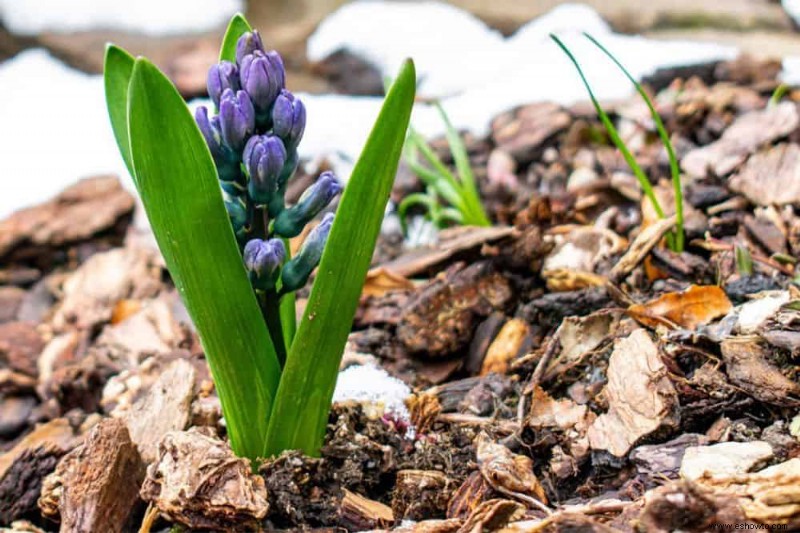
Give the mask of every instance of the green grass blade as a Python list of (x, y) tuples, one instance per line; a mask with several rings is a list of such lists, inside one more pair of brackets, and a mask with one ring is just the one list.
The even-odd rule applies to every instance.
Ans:
[(422, 136), (412, 128), (410, 128), (408, 137), (414, 144), (417, 149), (428, 162), (436, 173), (446, 180), (454, 190), (458, 191), (460, 197), (462, 193), (462, 186), (458, 179), (457, 179), (428, 144)]
[(160, 249), (177, 288), (199, 332), (222, 404), (233, 449), (237, 454), (253, 459), (262, 455), (268, 420), (280, 374), (277, 358), (245, 270), (221, 196), (215, 168), (206, 144), (182, 98), (168, 79), (146, 59), (137, 59), (130, 84), (128, 112), (132, 162), (137, 176), (137, 186)]
[(440, 103), (436, 101), (435, 106), (446, 127), (446, 135), (462, 187), (463, 196), (468, 209), (468, 213), (462, 213), (464, 222), (471, 225), (482, 226), (487, 226), (491, 224), (482, 206), (479, 193), (466, 148), (461, 137), (452, 124)]
[(676, 212), (676, 223), (674, 247), (677, 252), (683, 251), (684, 245), (684, 236), (683, 227), (684, 223), (683, 200), (679, 163), (668, 133), (651, 99), (644, 89), (614, 55), (592, 36), (584, 32), (584, 36), (588, 39), (616, 64), (633, 85), (647, 106), (654, 122), (659, 136), (668, 154), (672, 182), (674, 191)]
[(407, 195), (399, 204), (397, 208), (397, 214), (400, 221), (402, 231), (404, 235), (408, 235), (408, 227), (406, 221), (407, 215), (407, 211), (414, 206), (421, 206), (425, 207), (428, 213), (433, 211), (436, 203), (436, 199), (430, 195), (425, 193), (420, 192)]
[(220, 50), (220, 61), (225, 60), (235, 62), (236, 43), (241, 35), (252, 30), (250, 25), (241, 13), (236, 13), (231, 19), (226, 30)]
[(452, 184), (444, 177), (434, 171), (427, 168), (415, 161), (409, 160), (405, 160), (411, 170), (422, 180), (424, 184), (432, 189), (449, 203), (460, 210), (466, 209), (459, 191), (453, 188)]
[(659, 218), (664, 218), (664, 213), (656, 198), (651, 184), (641, 168), (619, 135), (611, 120), (602, 108), (596, 98), (576, 58), (557, 36), (551, 34), (550, 37), (561, 49), (568, 57), (575, 67), (590, 97), (592, 103), (609, 136), (621, 153), (642, 187), (644, 193), (651, 203)]
[(132, 178), (136, 180), (130, 153), (130, 145), (128, 135), (128, 117), (127, 113), (128, 91), (135, 61), (133, 57), (124, 50), (110, 43), (106, 48), (104, 63), (104, 86), (107, 109), (115, 138), (121, 155)]
[(275, 455), (286, 449), (298, 449), (309, 455), (318, 455), (323, 439), (342, 354), (358, 304), (400, 158), (414, 100), (416, 82), (414, 64), (407, 60), (387, 95), (375, 124), (352, 173), (341, 199), (305, 312), (292, 345), (277, 394), (268, 432), (267, 455)]

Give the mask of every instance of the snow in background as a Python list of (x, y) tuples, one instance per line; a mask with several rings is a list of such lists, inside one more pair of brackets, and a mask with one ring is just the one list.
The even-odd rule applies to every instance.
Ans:
[(793, 19), (796, 24), (800, 25), (800, 0), (781, 0), (782, 6), (789, 16)]
[[(316, 60), (343, 47), (365, 55), (386, 75), (394, 75), (405, 56), (414, 57), (420, 84), (419, 96), (440, 97), (455, 127), (485, 135), (494, 116), (517, 105), (546, 100), (567, 104), (587, 99), (585, 91), (571, 63), (547, 36), (556, 31), (579, 58), (599, 99), (627, 98), (633, 90), (624, 76), (579, 33), (586, 30), (608, 47), (637, 78), (661, 68), (736, 57), (736, 48), (703, 43), (650, 40), (642, 37), (615, 34), (591, 7), (575, 4), (563, 5), (524, 26), (507, 39), (471, 15), (447, 4), (364, 1), (347, 4), (321, 24), (308, 43), (308, 57)], [(80, 178), (103, 173), (117, 173), (131, 190), (131, 182), (115, 146), (104, 103), (102, 79), (69, 68), (42, 50), (32, 50), (0, 65), (0, 118), (0, 173), (6, 184), (0, 197), (0, 218), (16, 209), (45, 200)], [(338, 174), (346, 180), (379, 110), (382, 99), (336, 95), (299, 95), (307, 105), (309, 119), (300, 152), (303, 157), (331, 159)], [(5, 18), (12, 14), (21, 19), (36, 6), (70, 4), (69, 15), (56, 6), (51, 29), (66, 32), (71, 26), (56, 26), (57, 21), (107, 19), (105, 24), (131, 24), (139, 17), (133, 12), (157, 12), (142, 8), (153, 0), (139, 0), (135, 3), (43, 0), (0, 0)], [(227, 18), (233, 4), (228, 0), (192, 0), (192, 9), (184, 10), (186, 0), (159, 3), (170, 6), (162, 20), (148, 22), (150, 28), (179, 33), (189, 22), (175, 20), (172, 3), (183, 6), (180, 12), (193, 17), (214, 12)], [(427, 137), (442, 134), (443, 126), (435, 111), (425, 105), (417, 105), (411, 121)], [(190, 21), (195, 28), (199, 19)]]
[(0, 17), (7, 29), (16, 34), (29, 35), (44, 32), (69, 32), (95, 30), (118, 30), (155, 35), (164, 35), (207, 31), (224, 25), (234, 13), (244, 10), (244, 0), (136, 0), (132, 1), (112, 0), (0, 0)]

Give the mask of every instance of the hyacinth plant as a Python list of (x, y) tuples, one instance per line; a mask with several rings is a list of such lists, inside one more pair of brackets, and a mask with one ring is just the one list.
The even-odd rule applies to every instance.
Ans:
[[(261, 39), (240, 14), (232, 18), (222, 44), (219, 63), (210, 68), (207, 88), (214, 108), (198, 107), (194, 118), (172, 83), (146, 58), (135, 58), (112, 44), (107, 49), (104, 72), (107, 106), (117, 143), (139, 193), (166, 264), (199, 333), (221, 402), (233, 451), (254, 461), (294, 448), (315, 456), (321, 447), (341, 356), (351, 327), (401, 153), (415, 92), (414, 64), (407, 60), (392, 86), (340, 200), (336, 216), (327, 212), (316, 225), (312, 222), (344, 188), (329, 171), (320, 175), (293, 206), (286, 205), (285, 192), (299, 161), (298, 150), (307, 119), (304, 104), (285, 88), (285, 70), (279, 53), (265, 49)], [(317, 273), (300, 324), (296, 324), (294, 291), (303, 287), (316, 267)], [(300, 235), (311, 226), (295, 256), (290, 258), (288, 240)]]
[[(675, 201), (676, 226), (674, 231), (667, 235), (667, 245), (672, 251), (680, 253), (684, 248), (684, 230), (683, 197), (679, 164), (672, 144), (663, 122), (652, 101), (644, 89), (613, 54), (592, 36), (584, 32), (583, 35), (608, 57), (612, 60), (615, 64), (630, 81), (647, 106), (659, 136), (667, 152), (669, 161)], [(568, 57), (575, 67), (588, 93), (593, 105), (611, 140), (620, 151), (659, 218), (665, 218), (665, 213), (657, 199), (651, 183), (627, 146), (618, 133), (613, 123), (596, 98), (577, 60), (571, 52), (557, 36), (550, 34), (551, 38)]]

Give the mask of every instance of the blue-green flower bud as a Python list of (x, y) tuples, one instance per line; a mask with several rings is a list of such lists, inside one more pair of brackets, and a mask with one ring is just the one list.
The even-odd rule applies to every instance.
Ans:
[(237, 65), (241, 65), (244, 57), (257, 51), (264, 53), (265, 51), (260, 35), (257, 31), (245, 32), (237, 41), (235, 57)]
[(287, 292), (295, 291), (304, 285), (312, 272), (318, 265), (333, 223), (334, 215), (328, 212), (322, 220), (308, 235), (302, 245), (297, 255), (286, 263), (281, 271), (282, 291)]
[(306, 121), (306, 111), (302, 102), (298, 99), (289, 91), (284, 89), (280, 93), (276, 99), (272, 112), (273, 133), (282, 138), (287, 149), (293, 149), (297, 147), (301, 139), (304, 132)]
[(209, 96), (217, 108), (219, 108), (222, 93), (227, 89), (233, 90), (234, 92), (240, 90), (240, 85), (238, 69), (235, 64), (228, 61), (221, 61), (220, 63), (212, 65), (209, 70), (207, 78), (207, 87)]
[(275, 51), (263, 52), (257, 50), (241, 58), (240, 77), (242, 88), (249, 94), (256, 109), (261, 114), (268, 114), (276, 98), (285, 84), (285, 72), (283, 63), (279, 54)]
[(221, 96), (219, 107), (219, 124), (221, 135), (225, 145), (236, 153), (241, 153), (246, 141), (253, 133), (255, 129), (255, 111), (252, 103), (246, 92), (241, 90), (235, 93), (232, 89), (225, 89)]
[(195, 113), (195, 120), (205, 140), (214, 161), (218, 174), (219, 179), (223, 182), (227, 182), (231, 183), (239, 181), (241, 176), (240, 166), (237, 155), (224, 144), (218, 116), (208, 118), (208, 109), (204, 106), (199, 106)]
[(244, 148), (243, 161), (249, 177), (248, 192), (252, 200), (259, 205), (266, 205), (278, 189), (278, 182), (285, 164), (287, 155), (282, 141), (274, 135), (252, 136)]
[(280, 212), (275, 219), (273, 231), (283, 237), (290, 238), (299, 235), (306, 224), (316, 216), (330, 203), (332, 199), (342, 191), (342, 186), (332, 172), (326, 171), (321, 174), (316, 182), (303, 193), (299, 199), (297, 204)]
[(273, 288), (277, 280), (281, 267), (286, 255), (285, 247), (283, 241), (279, 239), (262, 240), (258, 239), (251, 239), (245, 246), (243, 252), (244, 263), (254, 287), (264, 290)]
[(223, 190), (222, 194), (224, 204), (229, 216), (235, 233), (239, 234), (246, 227), (248, 220), (247, 209), (244, 199), (240, 196), (230, 193), (224, 189)]

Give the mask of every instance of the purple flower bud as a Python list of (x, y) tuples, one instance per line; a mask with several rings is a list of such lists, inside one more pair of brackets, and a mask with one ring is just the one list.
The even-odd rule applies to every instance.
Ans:
[(319, 264), (326, 242), (332, 226), (334, 217), (333, 213), (327, 213), (322, 220), (307, 236), (296, 256), (286, 263), (281, 271), (282, 290), (286, 292), (297, 290), (305, 284), (314, 268)]
[(267, 204), (278, 187), (278, 181), (286, 161), (286, 150), (281, 139), (273, 135), (263, 135), (261, 136), (253, 136), (248, 142), (244, 149), (243, 160), (246, 170), (250, 178), (248, 188), (249, 195), (256, 204)]
[(205, 140), (216, 166), (219, 179), (223, 182), (223, 187), (226, 183), (232, 184), (240, 179), (241, 173), (237, 155), (234, 153), (223, 143), (219, 117), (215, 116), (209, 119), (207, 107), (199, 106), (195, 113), (195, 119), (199, 129)]
[(257, 31), (243, 33), (237, 42), (235, 56), (237, 65), (241, 65), (244, 57), (257, 51), (264, 53), (265, 51), (260, 35)]
[(281, 266), (286, 256), (285, 246), (282, 240), (278, 239), (263, 240), (257, 239), (251, 239), (245, 246), (243, 252), (243, 257), (246, 268), (255, 287), (261, 289), (268, 289), (274, 287)]
[(288, 209), (283, 210), (275, 219), (273, 231), (277, 234), (286, 238), (294, 237), (300, 234), (304, 226), (325, 208), (335, 196), (339, 194), (343, 188), (333, 173), (326, 171), (321, 174), (316, 182), (303, 193), (299, 199), (297, 204)]
[(274, 51), (264, 53), (258, 50), (243, 57), (240, 69), (241, 86), (250, 96), (256, 109), (261, 112), (268, 112), (285, 83), (285, 72), (283, 63), (279, 54)]
[(276, 99), (272, 110), (273, 130), (274, 134), (282, 138), (288, 148), (296, 148), (302, 137), (305, 128), (306, 118), (306, 111), (302, 102), (298, 99), (289, 91), (284, 89), (280, 93)]
[(199, 106), (195, 112), (195, 120), (208, 146), (215, 163), (223, 158), (221, 133), (219, 132), (217, 116), (209, 120), (208, 113), (208, 109), (204, 106)]
[(221, 95), (227, 89), (233, 90), (234, 92), (240, 90), (239, 75), (236, 65), (228, 61), (223, 61), (214, 65), (209, 69), (207, 81), (207, 87), (209, 96), (217, 108), (219, 108)]
[(221, 96), (219, 108), (219, 119), (222, 138), (225, 144), (236, 153), (240, 153), (247, 139), (255, 131), (255, 111), (248, 94), (241, 90), (235, 93), (232, 89), (226, 89)]

